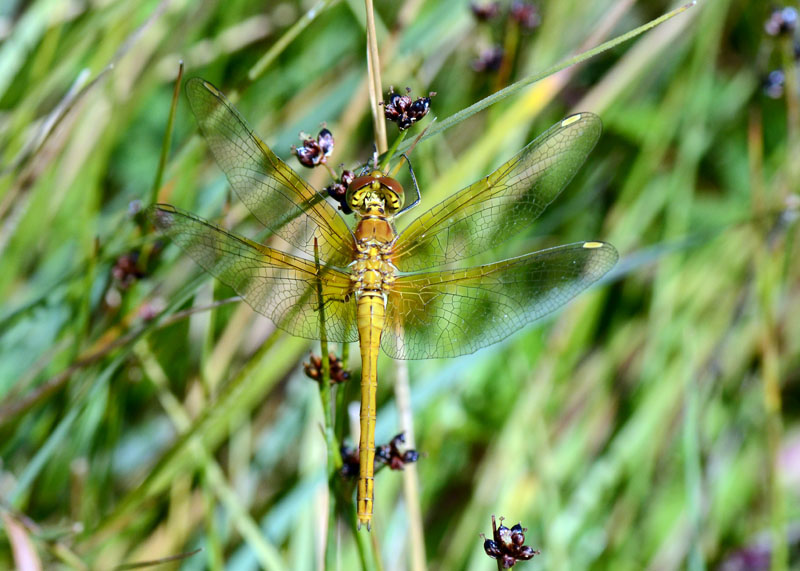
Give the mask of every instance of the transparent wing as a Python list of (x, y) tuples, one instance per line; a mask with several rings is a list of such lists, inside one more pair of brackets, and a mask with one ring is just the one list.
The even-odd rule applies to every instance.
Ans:
[(277, 156), (269, 148), (252, 130), (225, 96), (211, 84), (199, 78), (191, 78), (185, 86), (191, 109), (219, 165), (226, 175), (235, 193), (259, 221), (271, 231), (309, 255), (313, 255), (313, 238), (317, 236), (321, 258), (334, 265), (344, 266), (353, 259), (354, 239), (346, 223), (333, 206)]
[(502, 339), (529, 323), (562, 306), (609, 271), (617, 261), (619, 255), (611, 244), (597, 242), (582, 242), (549, 249), (491, 264), (464, 269), (410, 274), (399, 277), (388, 295), (387, 324), (382, 339), (382, 347), (387, 354), (398, 359), (442, 358), (468, 354)]
[(198, 217), (165, 204), (158, 204), (148, 208), (148, 217), (161, 232), (171, 238), (207, 271), (232, 288), (256, 311), (271, 319), (275, 325), (296, 336), (312, 339), (320, 339), (320, 320), (317, 287), (321, 281), (325, 310), (326, 332), (328, 340), (338, 342), (357, 342), (355, 301), (350, 300), (351, 283), (349, 275), (341, 270), (330, 266), (322, 266), (319, 278), (314, 263), (267, 247), (240, 236), (228, 232)]
[(460, 191), (424, 213), (401, 232), (394, 247), (394, 263), (402, 271), (410, 272), (432, 268), (465, 258), (487, 250), (514, 235), (527, 230), (529, 226), (560, 193), (583, 163), (601, 135), (602, 127), (600, 119), (591, 113), (582, 113), (568, 117), (537, 138), (494, 172)]

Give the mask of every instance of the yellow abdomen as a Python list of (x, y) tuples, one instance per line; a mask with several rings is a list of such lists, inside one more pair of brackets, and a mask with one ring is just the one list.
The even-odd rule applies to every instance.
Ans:
[(375, 438), (377, 376), (377, 362), (381, 336), (385, 321), (385, 301), (380, 291), (367, 291), (361, 293), (357, 302), (357, 322), (362, 362), (361, 395), (359, 453), (359, 475), (357, 501), (357, 514), (359, 527), (364, 524), (370, 529), (373, 510)]

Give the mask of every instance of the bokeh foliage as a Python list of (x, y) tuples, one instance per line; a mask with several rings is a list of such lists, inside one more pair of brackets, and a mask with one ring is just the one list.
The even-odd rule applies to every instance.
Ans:
[[(416, 445), (425, 455), (417, 467), (427, 565), (432, 569), (492, 569), (478, 534), (489, 532), (491, 513), (526, 524), (528, 542), (543, 553), (520, 568), (666, 569), (743, 563), (784, 568), (797, 545), (798, 489), (797, 371), (800, 364), (800, 267), (795, 242), (800, 153), (792, 40), (766, 36), (767, 2), (701, 0), (699, 5), (645, 35), (535, 85), (417, 146), (411, 157), (424, 195), (421, 210), (478, 178), (571, 111), (590, 110), (602, 117), (606, 132), (577, 177), (531, 232), (514, 238), (480, 262), (583, 239), (612, 241), (623, 255), (613, 276), (559, 313), (497, 345), (458, 360), (409, 362)], [(0, 300), (0, 569), (13, 566), (11, 543), (31, 545), (49, 568), (104, 568), (204, 549), (174, 566), (189, 569), (315, 569), (323, 559), (326, 482), (319, 393), (299, 364), (316, 345), (283, 335), (241, 303), (168, 321), (147, 319), (165, 308), (168, 315), (232, 296), (171, 245), (154, 249), (155, 234), (130, 214), (130, 203), (149, 201), (180, 58), (188, 76), (204, 76), (228, 94), (269, 145), (285, 159), (300, 130), (312, 132), (325, 120), (338, 141), (332, 163), (361, 164), (373, 151), (367, 89), (364, 6), (356, 0), (332, 2), (10, 1), (0, 7)], [(538, 70), (656, 17), (672, 7), (658, 0), (547, 0), (540, 4), (541, 26), (514, 36), (508, 24), (476, 25), (466, 1), (376, 1), (384, 87), (410, 85), (417, 94), (436, 90), (432, 112), (441, 119)], [(160, 199), (255, 236), (258, 228), (234, 199), (181, 98)], [(401, 474), (385, 471), (377, 476), (374, 538), (384, 569), (408, 568), (412, 530)], [(377, 440), (385, 442), (399, 430), (392, 361), (381, 359)], [(499, 39), (517, 54), (498, 74), (473, 71), (475, 57)], [(333, 548), (341, 569), (360, 568), (357, 544), (344, 525)], [(788, 97), (770, 99), (761, 90), (761, 77), (777, 67), (786, 71)], [(141, 275), (122, 284), (119, 257), (136, 251)], [(320, 170), (302, 172), (318, 189), (329, 182)], [(313, 7), (314, 18), (303, 28), (292, 28)]]

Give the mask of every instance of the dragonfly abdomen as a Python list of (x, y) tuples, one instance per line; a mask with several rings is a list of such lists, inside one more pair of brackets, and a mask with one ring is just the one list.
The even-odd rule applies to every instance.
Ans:
[(381, 335), (385, 322), (385, 301), (381, 291), (362, 291), (358, 297), (357, 308), (357, 322), (362, 362), (359, 455), (359, 476), (357, 502), (357, 513), (359, 525), (365, 524), (370, 529), (373, 510), (374, 468), (375, 447), (374, 439), (376, 415), (377, 363)]

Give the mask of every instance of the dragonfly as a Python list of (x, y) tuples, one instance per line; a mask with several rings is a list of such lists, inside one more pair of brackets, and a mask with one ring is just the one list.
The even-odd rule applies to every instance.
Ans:
[[(471, 353), (502, 340), (529, 323), (559, 308), (606, 274), (619, 258), (614, 246), (604, 242), (586, 241), (559, 246), (487, 264), (463, 267), (463, 261), (524, 232), (568, 184), (600, 137), (602, 121), (592, 113), (573, 114), (549, 129), (490, 174), (455, 193), (417, 217), (398, 233), (394, 221), (422, 201), (415, 177), (416, 197), (406, 206), (402, 184), (377, 168), (354, 178), (347, 188), (346, 201), (357, 219), (352, 230), (335, 206), (284, 162), (261, 140), (217, 87), (197, 77), (187, 81), (186, 91), (190, 107), (212, 152), (236, 195), (263, 226), (294, 249), (293, 253), (263, 245), (168, 204), (151, 205), (148, 215), (158, 230), (180, 245), (201, 267), (237, 292), (253, 309), (293, 336), (342, 343), (359, 342), (362, 362), (357, 509), (358, 527), (371, 525), (373, 515), (377, 368), (379, 348), (394, 359), (422, 359), (454, 357)], [(321, 329), (320, 311), (324, 312), (324, 324)]]

